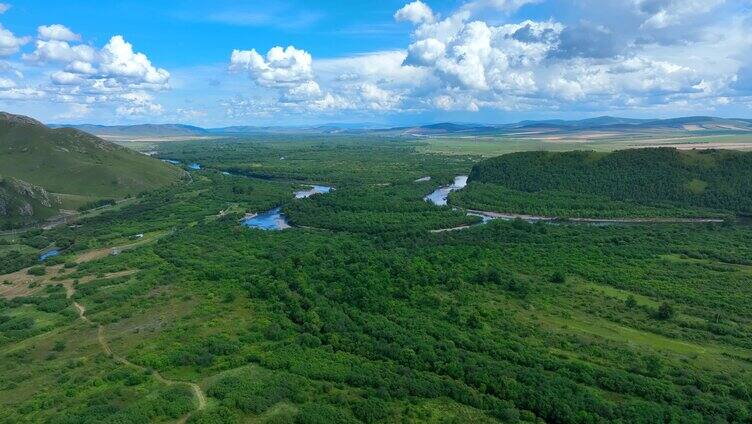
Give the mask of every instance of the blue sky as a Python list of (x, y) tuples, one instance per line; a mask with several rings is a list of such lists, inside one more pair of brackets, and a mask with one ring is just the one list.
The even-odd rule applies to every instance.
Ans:
[(752, 31), (752, 4), (747, 0), (530, 0), (402, 1), (130, 1), (115, 2), (73, 1), (64, 2), (16, 1), (0, 5), (0, 108), (51, 122), (91, 123), (180, 122), (206, 126), (239, 125), (290, 125), (332, 122), (369, 122), (399, 124), (445, 121), (482, 122), (509, 122), (522, 119), (591, 117), (603, 114), (642, 117), (665, 117), (702, 114), (745, 117), (752, 115)]

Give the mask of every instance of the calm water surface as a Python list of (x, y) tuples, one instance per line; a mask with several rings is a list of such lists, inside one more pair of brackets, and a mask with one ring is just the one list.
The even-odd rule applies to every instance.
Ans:
[(328, 186), (318, 185), (312, 185), (310, 189), (306, 190), (296, 191), (294, 197), (297, 199), (307, 198), (316, 194), (323, 194), (328, 193), (334, 189)]
[(425, 197), (424, 200), (432, 203), (436, 205), (441, 206), (447, 205), (447, 201), (449, 193), (453, 191), (459, 190), (467, 186), (468, 176), (457, 176), (454, 180), (453, 184), (436, 189), (435, 191)]
[[(242, 221), (242, 225), (251, 228), (255, 228), (265, 230), (283, 230), (291, 227), (288, 222), (280, 207), (278, 207), (269, 211), (247, 218)], [(296, 191), (293, 196), (297, 199), (307, 198), (316, 194), (323, 194), (331, 192), (333, 188), (329, 186), (317, 185), (310, 185), (311, 189)]]
[(269, 211), (247, 218), (242, 221), (242, 225), (251, 228), (255, 228), (265, 230), (281, 230), (291, 228), (285, 216), (281, 211), (280, 206)]
[(44, 253), (39, 256), (39, 261), (44, 261), (52, 257), (60, 255), (60, 251), (56, 249), (54, 249)]

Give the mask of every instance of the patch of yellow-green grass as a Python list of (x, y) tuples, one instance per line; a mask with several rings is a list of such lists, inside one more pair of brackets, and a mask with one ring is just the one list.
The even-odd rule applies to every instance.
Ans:
[(474, 423), (478, 424), (487, 423), (498, 423), (499, 421), (488, 416), (480, 410), (464, 405), (460, 404), (453, 400), (448, 398), (437, 398), (423, 401), (417, 404), (408, 404), (401, 413), (412, 423), (426, 423), (426, 424), (455, 422), (460, 423)]
[[(655, 309), (659, 308), (662, 302), (643, 295), (626, 290), (619, 289), (611, 286), (597, 284), (583, 281), (576, 284), (576, 287), (580, 290), (584, 290), (602, 296), (610, 297), (625, 302), (631, 297), (635, 300), (637, 306), (644, 306)], [(706, 321), (702, 318), (676, 312), (676, 319), (686, 322), (692, 322), (698, 325), (703, 325)]]
[[(55, 386), (56, 382), (43, 372), (35, 372), (41, 367), (48, 369), (70, 369), (68, 365), (74, 362), (85, 365), (70, 372), (77, 373), (93, 366), (91, 359), (100, 352), (96, 339), (96, 329), (79, 321), (64, 327), (60, 327), (55, 330), (11, 344), (0, 355), (5, 355), (0, 362), (0, 381), (14, 383), (6, 390), (0, 389), (0, 410), (4, 406), (17, 405), (42, 390), (51, 389)], [(54, 359), (49, 358), (53, 345), (56, 340), (65, 340), (65, 347), (63, 351), (54, 353)], [(17, 358), (12, 361), (8, 358)]]
[[(197, 368), (193, 366), (177, 366), (162, 362), (165, 352), (179, 348), (175, 343), (185, 332), (197, 338), (223, 333), (232, 338), (238, 337), (236, 333), (254, 329), (260, 333), (272, 322), (265, 313), (265, 309), (252, 300), (240, 297), (231, 302), (227, 302), (220, 296), (205, 292), (199, 295), (176, 287), (169, 287), (170, 297), (162, 302), (158, 293), (152, 293), (149, 307), (122, 320), (108, 325), (107, 329), (112, 348), (135, 363), (156, 368), (167, 378), (186, 381), (199, 381), (212, 375), (215, 371), (208, 368)], [(145, 300), (134, 299), (130, 309), (134, 309)], [(234, 366), (219, 361), (214, 365), (218, 368)], [(246, 354), (255, 348), (250, 344), (245, 347)]]
[(469, 137), (467, 138), (433, 138), (420, 141), (417, 150), (426, 153), (435, 153), (451, 155), (475, 155), (487, 157), (522, 151), (535, 151), (539, 150), (554, 151), (587, 150), (611, 150), (602, 143), (579, 142), (575, 143), (565, 142), (548, 142), (530, 139), (520, 139), (501, 137)]
[(702, 367), (732, 371), (752, 368), (752, 352), (728, 346), (696, 343), (671, 338), (661, 335), (625, 326), (600, 318), (577, 313), (570, 313), (563, 316), (552, 314), (537, 314), (536, 316), (540, 323), (553, 329), (578, 334), (586, 334), (626, 344), (628, 346), (643, 351), (663, 352), (674, 356), (678, 359), (690, 361)]
[[(738, 143), (740, 144), (752, 142), (752, 134), (717, 134), (715, 135), (685, 136), (678, 136), (674, 135), (673, 137), (667, 136), (662, 137), (659, 139), (663, 140), (667, 139), (675, 142), (679, 141), (683, 143), (696, 143), (700, 144), (705, 143), (717, 143), (721, 142), (728, 143)], [(645, 140), (653, 140), (653, 138), (649, 138)]]
[[(99, 396), (107, 391), (108, 386), (112, 384), (106, 377), (117, 371), (121, 371), (124, 367), (104, 354), (97, 340), (96, 326), (77, 320), (69, 325), (57, 328), (53, 331), (17, 343), (0, 357), (0, 415), (7, 413), (14, 414), (21, 410), (27, 419), (23, 422), (48, 422), (57, 415), (85, 403), (94, 396)], [(149, 379), (135, 387), (124, 387), (116, 392), (117, 399), (112, 399), (119, 405), (125, 405), (140, 401), (165, 385), (153, 379)], [(64, 396), (58, 396), (56, 390), (61, 390), (61, 384), (68, 386)], [(54, 347), (56, 342), (63, 342), (62, 349)], [(40, 409), (39, 404), (45, 405)]]
[(140, 247), (154, 242), (166, 236), (171, 235), (173, 231), (161, 230), (149, 232), (140, 234), (135, 232), (132, 234), (107, 241), (106, 245), (99, 248), (87, 251), (78, 255), (76, 259), (77, 262), (88, 262), (110, 256), (114, 253), (120, 253)]
[(708, 183), (704, 181), (697, 179), (692, 179), (687, 185), (687, 189), (693, 194), (699, 195), (704, 193), (708, 185)]
[(87, 211), (83, 213), (78, 217), (81, 219), (94, 217), (106, 212), (116, 211), (139, 202), (139, 199), (134, 197), (117, 201), (117, 203), (113, 205), (109, 205), (97, 208)]
[(666, 254), (659, 257), (667, 262), (683, 263), (707, 266), (727, 270), (740, 272), (746, 274), (752, 274), (752, 266), (748, 265), (728, 263), (727, 262), (715, 261), (707, 259), (692, 258), (677, 254)]
[(29, 246), (21, 244), (10, 244), (6, 245), (0, 244), (0, 255), (4, 255), (11, 251), (17, 251), (23, 254), (26, 253), (33, 253), (38, 252), (38, 249), (33, 248)]
[(578, 282), (575, 286), (578, 290), (592, 291), (596, 293), (600, 293), (606, 296), (618, 299), (624, 301), (626, 301), (630, 296), (634, 298), (638, 305), (642, 305), (656, 308), (662, 303), (649, 297), (629, 291), (620, 289), (614, 287), (587, 282)]
[(154, 151), (158, 149), (158, 145), (154, 142), (148, 141), (140, 141), (118, 140), (110, 140), (121, 146), (134, 150), (138, 152), (147, 152)]
[[(153, 293), (146, 298), (136, 298), (131, 300), (124, 307), (132, 312), (127, 318), (107, 323), (104, 328), (106, 337), (113, 351), (129, 359), (134, 359), (131, 352), (139, 352), (145, 344), (149, 343), (160, 336), (160, 334), (175, 323), (186, 320), (195, 306), (196, 302), (181, 296), (172, 289), (174, 296), (169, 299), (160, 295), (167, 289)], [(96, 323), (99, 319), (110, 320), (110, 313), (92, 314), (90, 319)], [(148, 302), (148, 308), (138, 307), (144, 305)], [(80, 302), (86, 306), (86, 298)], [(138, 359), (133, 361), (141, 365), (149, 365), (139, 363)]]
[(452, 155), (477, 155), (487, 157), (522, 151), (563, 151), (580, 150), (609, 151), (632, 148), (665, 146), (685, 149), (692, 148), (702, 149), (707, 148), (718, 148), (748, 150), (752, 147), (752, 135), (741, 134), (697, 136), (672, 133), (631, 134), (615, 134), (602, 137), (586, 137), (575, 134), (554, 135), (506, 136), (433, 137), (415, 140), (419, 152)]
[(249, 417), (243, 422), (250, 424), (261, 423), (282, 423), (295, 422), (295, 418), (299, 409), (293, 404), (285, 402), (281, 402), (272, 406), (257, 417)]
[(61, 316), (55, 313), (49, 313), (38, 310), (35, 306), (26, 304), (9, 310), (6, 314), (12, 317), (28, 317), (34, 319), (34, 326), (37, 328), (44, 328), (52, 326), (60, 322)]
[(60, 198), (61, 202), (61, 209), (75, 210), (82, 206), (94, 201), (102, 199), (102, 197), (91, 196), (61, 193), (53, 193)]

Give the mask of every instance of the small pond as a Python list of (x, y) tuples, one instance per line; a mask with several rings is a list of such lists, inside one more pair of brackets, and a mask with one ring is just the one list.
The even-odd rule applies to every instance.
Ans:
[(281, 230), (291, 228), (285, 216), (281, 211), (280, 206), (269, 211), (250, 216), (242, 220), (242, 225), (251, 228), (255, 228), (265, 230)]
[(53, 249), (39, 255), (39, 261), (44, 261), (52, 257), (58, 256), (61, 252), (57, 249)]

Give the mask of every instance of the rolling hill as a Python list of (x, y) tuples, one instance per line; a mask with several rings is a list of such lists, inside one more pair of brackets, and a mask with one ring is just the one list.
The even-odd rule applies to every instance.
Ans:
[(27, 218), (44, 218), (60, 208), (74, 208), (95, 200), (106, 198), (118, 198), (179, 181), (184, 174), (183, 170), (109, 142), (87, 133), (71, 128), (52, 129), (31, 118), (0, 112), (0, 171), (5, 209), (4, 219), (19, 214)]

